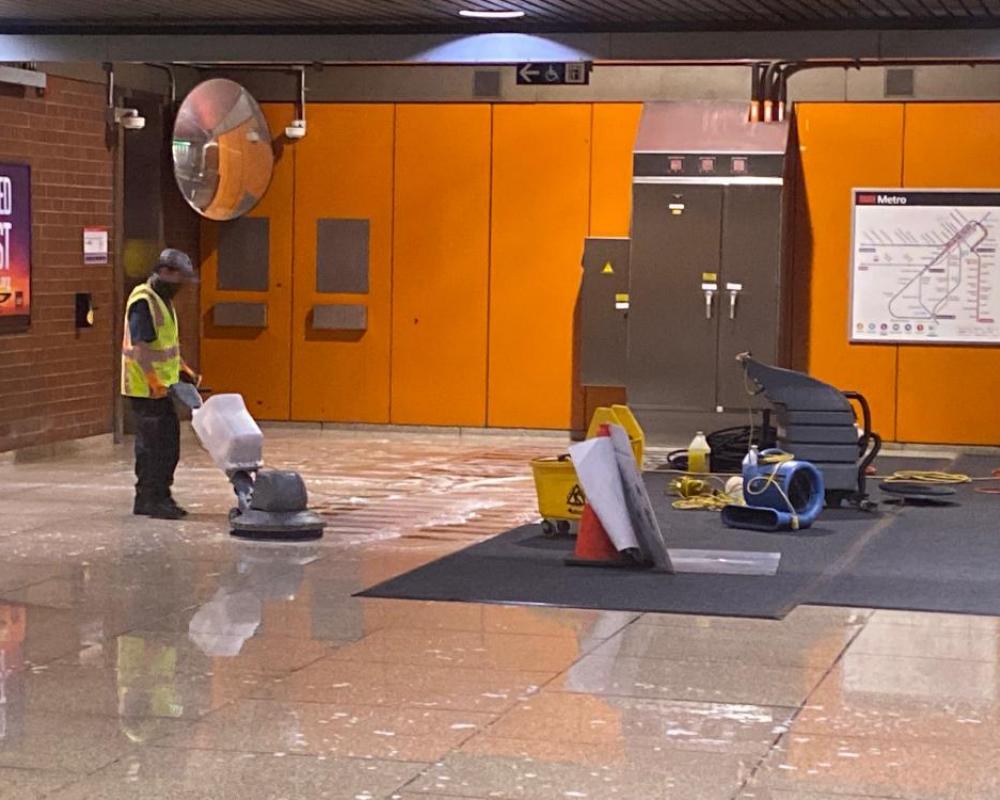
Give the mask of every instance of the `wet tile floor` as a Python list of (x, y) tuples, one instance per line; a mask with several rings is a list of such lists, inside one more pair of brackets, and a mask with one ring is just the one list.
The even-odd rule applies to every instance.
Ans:
[(720, 800), (994, 799), (1000, 791), (1000, 619), (801, 606), (782, 622), (353, 598), (354, 592), (537, 516), (528, 459), (564, 450), (562, 439), (535, 437), (274, 429), (266, 433), (268, 463), (301, 471), (331, 527), (319, 543), (275, 546), (241, 543), (227, 535), (228, 484), (189, 439), (175, 492), (193, 514), (180, 524), (131, 517), (131, 455), (126, 447), (97, 447), (56, 459), (0, 464), (3, 517), (0, 540), (0, 800), (320, 800), (439, 800), (633, 798)]

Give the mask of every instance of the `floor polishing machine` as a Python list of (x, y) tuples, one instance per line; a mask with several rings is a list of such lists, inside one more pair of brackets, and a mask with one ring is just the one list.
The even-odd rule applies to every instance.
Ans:
[(176, 403), (190, 411), (192, 426), (201, 443), (216, 464), (228, 477), (236, 493), (237, 505), (230, 511), (229, 520), (232, 534), (239, 537), (273, 540), (305, 540), (321, 538), (325, 527), (322, 517), (308, 509), (308, 494), (302, 477), (296, 472), (263, 468), (263, 433), (247, 409), (240, 394), (216, 394), (204, 401), (193, 385), (179, 382), (170, 388), (170, 392)]

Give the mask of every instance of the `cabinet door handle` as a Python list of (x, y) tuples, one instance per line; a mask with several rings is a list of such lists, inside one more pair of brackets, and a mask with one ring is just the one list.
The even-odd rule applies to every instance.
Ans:
[(735, 320), (737, 305), (737, 299), (743, 288), (742, 284), (738, 283), (728, 283), (726, 287), (729, 294), (729, 320)]
[(704, 294), (705, 302), (705, 313), (706, 319), (711, 320), (713, 316), (713, 305), (714, 297), (718, 289), (718, 284), (711, 282), (702, 282), (701, 287)]

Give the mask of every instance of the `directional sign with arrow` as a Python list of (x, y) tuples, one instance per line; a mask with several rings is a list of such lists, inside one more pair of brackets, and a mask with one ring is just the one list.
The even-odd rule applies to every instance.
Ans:
[(590, 75), (592, 64), (588, 62), (527, 62), (516, 65), (517, 85), (589, 85)]

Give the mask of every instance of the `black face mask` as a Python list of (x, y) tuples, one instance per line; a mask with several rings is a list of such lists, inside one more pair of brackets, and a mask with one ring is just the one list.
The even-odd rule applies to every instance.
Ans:
[(166, 300), (172, 300), (178, 293), (182, 285), (178, 283), (171, 283), (164, 281), (155, 275), (152, 282), (152, 287), (159, 296)]

